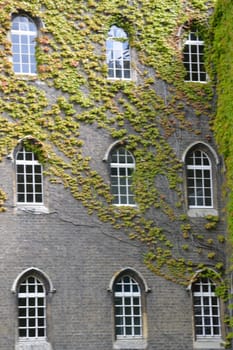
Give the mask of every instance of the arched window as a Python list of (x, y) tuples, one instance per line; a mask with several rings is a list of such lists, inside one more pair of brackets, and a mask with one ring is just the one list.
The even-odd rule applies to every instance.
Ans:
[(12, 23), (11, 32), (12, 50), (13, 68), (15, 73), (20, 74), (36, 74), (36, 61), (35, 57), (36, 39), (38, 34), (36, 25), (32, 19), (25, 15), (18, 15), (12, 18)]
[(22, 280), (19, 285), (18, 290), (18, 334), (19, 338), (46, 338), (46, 293), (44, 285), (41, 280), (36, 277), (32, 275), (30, 275)]
[(129, 275), (124, 275), (117, 279), (114, 285), (114, 305), (115, 327), (115, 335), (117, 339), (132, 338), (141, 338), (143, 333), (142, 326), (142, 309), (141, 294), (141, 290), (139, 285), (135, 279)]
[(207, 277), (201, 277), (196, 280), (192, 285), (193, 304), (194, 316), (194, 320), (195, 338), (197, 341), (203, 339), (212, 339), (221, 337), (221, 330), (220, 309), (220, 305), (219, 298), (215, 295), (216, 285)]
[(186, 170), (187, 186), (187, 190), (188, 204), (189, 208), (213, 208), (213, 195), (212, 172), (212, 166), (211, 161), (207, 153), (200, 148), (194, 148), (189, 151), (186, 156)]
[(48, 325), (51, 321), (51, 312), (48, 310), (50, 306), (50, 293), (54, 293), (55, 290), (49, 277), (41, 270), (34, 267), (32, 267), (21, 272), (14, 281), (11, 290), (17, 296), (17, 334), (16, 349), (36, 349), (51, 350), (51, 345), (48, 341)]
[(123, 29), (113, 25), (110, 29), (108, 33), (108, 37), (106, 43), (107, 56), (108, 72), (108, 77), (114, 79), (131, 79), (131, 64), (130, 51), (128, 39), (127, 35)]
[(132, 189), (132, 177), (135, 167), (135, 163), (134, 158), (128, 150), (123, 147), (116, 147), (111, 151), (110, 156), (110, 169), (111, 191), (114, 197), (113, 204), (120, 205), (135, 205), (134, 196)]
[(21, 147), (16, 155), (16, 185), (17, 199), (17, 203), (22, 204), (43, 204), (43, 170), (42, 166), (37, 159), (37, 156), (33, 152), (28, 150), (24, 147)]
[(198, 82), (205, 82), (206, 80), (206, 75), (204, 63), (204, 42), (202, 39), (200, 34), (197, 29), (193, 28), (190, 32), (186, 41), (185, 44), (183, 52), (183, 61), (186, 71), (185, 81)]

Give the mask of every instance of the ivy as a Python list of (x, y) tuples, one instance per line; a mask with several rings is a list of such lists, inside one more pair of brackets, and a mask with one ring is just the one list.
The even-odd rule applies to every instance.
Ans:
[[(212, 230), (216, 229), (219, 221), (200, 219), (204, 232), (198, 233), (194, 220), (184, 215), (183, 178), (182, 165), (174, 147), (184, 136), (196, 140), (197, 135), (205, 138), (200, 129), (200, 119), (212, 124), (212, 110), (214, 91), (212, 84), (184, 83), (185, 72), (182, 62), (180, 45), (186, 34), (179, 28), (197, 20), (201, 27), (205, 26), (214, 1), (190, 0), (185, 2), (178, 0), (102, 0), (82, 0), (78, 2), (73, 0), (24, 0), (9, 0), (0, 6), (1, 29), (0, 34), (1, 51), (0, 74), (0, 109), (1, 113), (0, 142), (0, 157), (4, 157), (16, 146), (19, 139), (25, 139), (30, 135), (38, 144), (28, 142), (27, 147), (35, 151), (40, 161), (46, 162), (45, 174), (52, 184), (63, 184), (77, 201), (81, 201), (89, 215), (95, 213), (102, 222), (107, 222), (125, 234), (130, 240), (140, 242), (145, 248), (144, 261), (150, 270), (175, 282), (187, 284), (196, 269), (207, 262), (215, 265), (216, 269), (222, 270), (223, 262), (215, 251), (216, 245), (224, 241), (223, 236), (213, 239)], [(85, 142), (82, 138), (82, 126), (101, 130), (113, 140), (125, 140), (125, 145), (135, 156), (137, 168), (132, 181), (137, 203), (137, 208), (117, 208), (111, 204), (112, 200), (109, 187), (105, 180), (93, 167), (92, 159), (84, 154)], [(36, 77), (21, 77), (14, 74), (10, 60), (11, 46), (9, 40), (10, 14), (18, 11), (24, 11), (41, 20), (42, 24), (37, 42), (38, 73)], [(107, 79), (107, 71), (105, 47), (106, 36), (112, 23), (123, 27), (129, 36), (134, 58), (133, 68), (137, 81), (111, 81)], [(189, 260), (188, 253), (193, 250), (193, 261)], [(3, 202), (7, 199), (1, 191)], [(226, 134), (220, 136), (226, 141)]]

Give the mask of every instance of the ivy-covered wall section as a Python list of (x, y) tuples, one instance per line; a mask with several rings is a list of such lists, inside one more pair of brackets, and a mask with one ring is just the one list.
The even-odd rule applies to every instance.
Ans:
[(232, 82), (233, 74), (233, 67), (232, 63), (233, 47), (232, 43), (233, 41), (233, 26), (232, 19), (233, 5), (231, 1), (225, 1), (219, 0), (216, 5), (212, 23), (212, 35), (210, 38), (212, 42), (213, 53), (211, 57), (211, 62), (213, 78), (217, 80), (217, 108), (216, 117), (214, 120), (214, 129), (217, 141), (221, 151), (224, 156), (227, 170), (227, 186), (225, 189), (228, 199), (228, 211), (229, 237), (232, 243), (233, 222), (232, 218), (233, 206), (233, 192), (228, 190), (233, 188), (233, 160), (232, 162), (233, 146), (232, 142), (233, 134), (233, 129), (232, 125), (233, 117), (233, 101), (232, 97), (233, 93), (233, 86)]
[[(214, 90), (211, 82), (203, 83), (184, 83), (185, 72), (182, 62), (182, 45), (192, 22), (196, 20), (203, 31), (204, 39), (208, 39), (209, 18), (213, 5), (213, 1), (197, 0), (130, 0), (88, 0), (84, 1), (64, 0), (31, 0), (25, 1), (9, 0), (0, 2), (0, 56), (0, 119), (0, 154), (2, 159), (15, 148), (19, 140), (29, 135), (40, 142), (40, 160), (46, 164), (46, 176), (53, 184), (62, 183), (77, 201), (81, 201), (89, 215), (97, 215), (101, 222), (107, 222), (133, 240), (139, 240), (146, 248), (144, 259), (147, 266), (156, 273), (179, 283), (187, 283), (196, 270), (209, 265), (221, 273), (224, 262), (223, 248), (224, 234), (218, 227), (221, 218), (209, 216), (205, 218), (190, 218), (186, 215), (187, 209), (185, 203), (182, 154), (190, 144), (201, 140), (215, 147), (209, 124), (212, 120)], [(108, 182), (93, 165), (95, 160), (82, 149), (88, 150), (81, 132), (82, 127), (100, 130), (109, 137), (109, 144), (121, 139), (136, 158), (136, 170), (134, 178), (134, 190), (137, 204), (136, 208), (123, 207), (117, 208), (111, 204), (112, 199)], [(41, 21), (41, 25), (37, 48), (38, 75), (26, 77), (15, 75), (12, 68), (10, 33), (12, 13), (24, 12)], [(121, 27), (129, 34), (133, 60), (133, 81), (111, 81), (107, 79), (106, 50), (105, 43), (108, 30), (113, 23)], [(218, 139), (226, 143), (222, 147), (226, 157), (231, 148), (229, 127), (227, 134), (222, 135), (221, 126), (230, 123), (230, 93), (222, 96), (219, 101), (219, 115), (215, 127)], [(230, 59), (231, 48), (226, 46), (228, 51), (225, 62)], [(6, 194), (2, 192), (1, 199), (4, 203)], [(219, 64), (223, 71), (228, 65)], [(228, 168), (233, 168), (228, 157)], [(228, 43), (226, 34), (222, 38)], [(220, 85), (219, 91), (225, 87)]]

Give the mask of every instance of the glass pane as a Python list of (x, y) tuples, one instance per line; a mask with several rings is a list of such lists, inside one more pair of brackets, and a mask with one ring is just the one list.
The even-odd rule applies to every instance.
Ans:
[(35, 335), (35, 329), (29, 329), (29, 337), (35, 337), (36, 333)]
[(26, 315), (26, 308), (19, 308), (18, 313), (19, 317), (27, 316)]
[(26, 299), (24, 298), (19, 298), (18, 301), (18, 305), (21, 306), (26, 306)]
[(39, 328), (38, 331), (38, 336), (40, 337), (44, 337), (45, 336), (45, 332), (44, 328)]
[(26, 329), (19, 329), (19, 337), (26, 337)]
[(31, 306), (35, 306), (35, 298), (29, 298), (29, 305)]

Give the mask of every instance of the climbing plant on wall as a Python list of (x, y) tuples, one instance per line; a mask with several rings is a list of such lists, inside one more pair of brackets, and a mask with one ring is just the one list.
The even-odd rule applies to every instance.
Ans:
[[(126, 234), (130, 239), (140, 241), (145, 247), (144, 261), (152, 271), (176, 282), (187, 283), (193, 271), (204, 266), (207, 262), (221, 272), (223, 261), (215, 252), (215, 245), (224, 243), (224, 239), (210, 238), (211, 232), (219, 220), (203, 219), (203, 233), (197, 230), (192, 220), (184, 214), (183, 171), (181, 162), (174, 144), (178, 144), (185, 133), (195, 140), (200, 136), (204, 141), (209, 140), (210, 135), (203, 135), (200, 120), (208, 124), (211, 120), (214, 90), (211, 81), (205, 84), (195, 83), (184, 84), (185, 71), (182, 62), (182, 47), (188, 27), (196, 20), (201, 28), (205, 27), (204, 35), (208, 38), (208, 19), (214, 1), (194, 0), (185, 1), (179, 0), (109, 0), (97, 1), (52, 0), (0, 1), (0, 19), (1, 23), (0, 40), (1, 45), (0, 76), (0, 106), (1, 116), (0, 155), (2, 159), (14, 148), (19, 140), (29, 135), (43, 144), (41, 158), (46, 154), (51, 155), (46, 161), (46, 176), (53, 184), (62, 183), (78, 201), (82, 202), (89, 215), (96, 214), (101, 222), (108, 222)], [(120, 140), (135, 156), (137, 167), (133, 180), (133, 185), (137, 207), (116, 207), (111, 204), (112, 200), (108, 184), (91, 164), (91, 158), (83, 154), (84, 141), (81, 134), (82, 125), (104, 130), (112, 141)], [(11, 15), (23, 11), (41, 22), (37, 44), (37, 76), (22, 76), (14, 74), (11, 61), (11, 43), (9, 37), (11, 25)], [(128, 35), (133, 58), (132, 68), (134, 78), (130, 81), (107, 79), (106, 50), (105, 44), (108, 31), (113, 24), (123, 28)], [(2, 202), (6, 199), (2, 191)]]
[[(213, 126), (216, 139), (220, 150), (224, 157), (226, 168), (226, 173), (225, 196), (227, 200), (227, 205), (226, 209), (228, 228), (228, 235), (229, 253), (231, 255), (233, 239), (233, 222), (232, 218), (233, 204), (233, 194), (232, 190), (233, 182), (233, 165), (232, 156), (233, 152), (232, 143), (233, 130), (232, 126), (233, 104), (232, 95), (233, 91), (232, 80), (233, 72), (232, 67), (233, 43), (233, 28), (232, 19), (233, 3), (228, 0), (218, 0), (215, 9), (211, 24), (211, 33), (210, 38), (212, 51), (211, 52), (209, 64), (211, 68), (212, 79), (216, 81), (217, 91), (217, 102), (216, 115), (213, 121)], [(229, 255), (229, 267), (227, 274), (231, 275), (232, 271), (232, 256)], [(228, 332), (227, 338), (229, 342), (226, 344), (230, 346), (233, 336), (233, 332)], [(227, 298), (231, 311), (232, 309), (232, 295), (228, 293)], [(232, 317), (228, 317), (226, 320), (231, 330), (233, 322)], [(230, 310), (230, 316), (232, 313)]]

